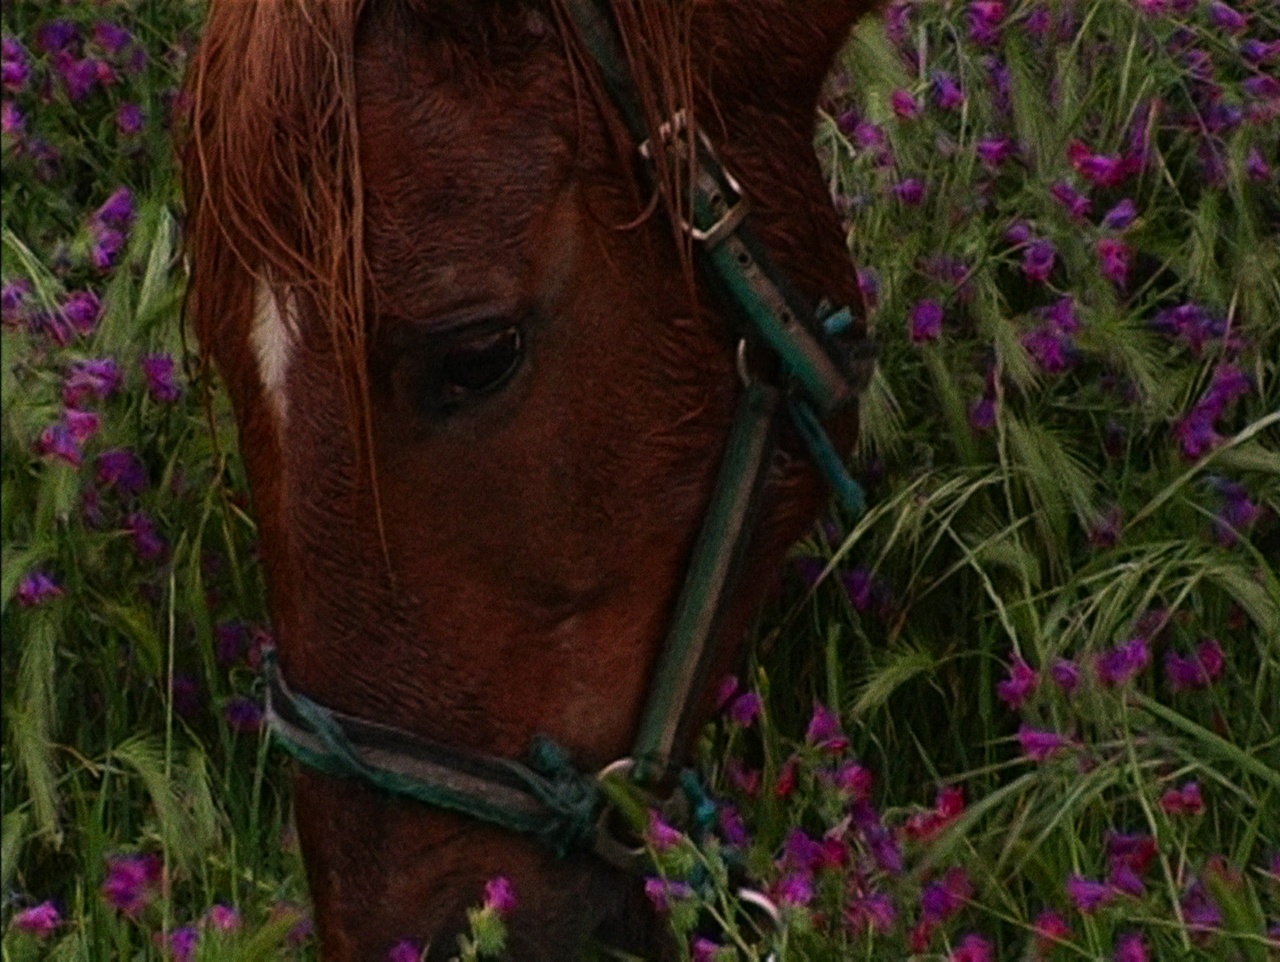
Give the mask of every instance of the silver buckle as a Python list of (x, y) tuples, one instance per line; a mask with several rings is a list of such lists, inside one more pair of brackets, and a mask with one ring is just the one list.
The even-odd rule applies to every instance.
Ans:
[[(704, 156), (712, 159), (733, 195), (726, 198), (717, 178), (708, 172), (702, 163), (698, 162), (696, 188), (707, 194), (713, 207), (721, 210), (717, 219), (709, 228), (701, 229), (681, 218), (681, 228), (695, 240), (712, 248), (734, 231), (746, 217), (749, 207), (739, 182), (721, 163), (709, 139), (701, 128), (694, 126), (693, 131), (697, 146), (696, 156)], [(680, 110), (658, 128), (656, 139), (661, 142), (676, 144), (679, 158), (687, 159), (690, 126), (687, 111)], [(638, 149), (641, 156), (652, 164), (654, 159), (653, 136), (642, 142)]]

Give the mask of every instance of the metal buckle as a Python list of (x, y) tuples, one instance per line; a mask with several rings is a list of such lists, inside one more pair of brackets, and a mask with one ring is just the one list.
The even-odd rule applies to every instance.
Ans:
[[(641, 874), (649, 865), (648, 855), (644, 845), (629, 844), (614, 833), (614, 818), (619, 814), (611, 801), (607, 801), (596, 822), (592, 848), (593, 853), (618, 869), (631, 874)], [(601, 783), (613, 777), (626, 778), (635, 768), (634, 759), (625, 756), (607, 765), (597, 773), (596, 780)]]
[[(681, 228), (695, 240), (709, 247), (713, 247), (738, 228), (746, 217), (749, 207), (739, 183), (720, 161), (709, 139), (701, 128), (693, 126), (695, 154), (698, 160), (696, 190), (705, 195), (706, 202), (718, 216), (715, 222), (704, 230), (681, 218)], [(656, 137), (659, 142), (676, 144), (680, 158), (687, 158), (690, 127), (687, 111), (681, 110), (659, 126)], [(639, 154), (652, 164), (654, 159), (653, 136), (638, 146)], [(728, 187), (731, 197), (726, 197), (720, 181)]]

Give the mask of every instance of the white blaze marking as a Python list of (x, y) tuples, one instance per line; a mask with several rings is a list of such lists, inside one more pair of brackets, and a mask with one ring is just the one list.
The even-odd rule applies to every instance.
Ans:
[(296, 327), (292, 300), (287, 301), (282, 315), (277, 295), (263, 282), (259, 281), (256, 289), (254, 318), (250, 334), (251, 343), (256, 356), (260, 377), (268, 403), (275, 417), (277, 431), (283, 431), (287, 416), (286, 380), (293, 347), (293, 333)]

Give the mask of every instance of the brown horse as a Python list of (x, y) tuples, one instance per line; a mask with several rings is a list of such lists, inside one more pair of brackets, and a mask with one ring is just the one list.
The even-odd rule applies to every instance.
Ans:
[[(281, 664), (292, 687), (331, 708), (458, 747), (516, 759), (538, 732), (554, 737), (588, 771), (627, 755), (675, 598), (716, 477), (740, 386), (729, 323), (692, 272), (689, 246), (679, 230), (683, 155), (671, 154), (649, 177), (566, 13), (566, 0), (215, 0), (189, 85), (194, 111), (185, 159), (192, 275), (187, 313), (231, 394), (255, 502)], [(811, 144), (816, 105), (826, 72), (867, 0), (613, 0), (610, 8), (648, 121), (689, 110), (750, 198), (755, 233), (804, 299), (860, 305), (856, 277)], [(524, 838), (482, 822), (389, 796), (362, 783), (301, 769), (296, 776), (296, 816), (326, 960), (379, 960), (398, 939), (420, 938), (441, 958), (488, 877), (509, 875), (520, 900), (509, 924), (513, 958), (565, 960), (591, 935), (621, 939), (646, 928), (639, 883), (587, 853), (558, 858)], [(718, 668), (728, 667), (786, 548), (814, 521), (826, 491), (794, 435), (785, 430), (771, 464), (750, 560), (721, 625)], [(851, 443), (855, 416), (849, 408), (829, 426), (840, 443)]]

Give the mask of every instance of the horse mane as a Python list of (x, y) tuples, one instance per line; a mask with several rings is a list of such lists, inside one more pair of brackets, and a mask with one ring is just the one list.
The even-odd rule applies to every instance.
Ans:
[[(277, 0), (251, 3), (215, 1), (186, 82), (191, 110), (179, 150), (183, 160), (187, 217), (186, 245), (192, 261), (185, 312), (197, 335), (206, 360), (236, 332), (233, 325), (247, 314), (256, 282), (308, 298), (322, 316), (331, 337), (357, 438), (369, 441), (366, 361), (372, 321), (366, 309), (367, 270), (363, 239), (363, 194), (358, 147), (355, 49), (361, 20), (375, 4), (395, 4), (420, 19), (439, 12), (443, 30), (460, 16), (510, 18), (513, 6), (536, 6), (559, 23), (561, 36), (569, 38), (567, 0), (492, 0), (486, 5), (467, 0)], [(693, 109), (689, 37), (692, 4), (686, 0), (610, 0), (650, 130), (680, 109)], [(688, 173), (664, 154), (658, 154), (659, 191), (673, 216), (679, 213)], [(587, 54), (566, 40), (580, 91), (588, 92), (610, 116), (613, 107), (594, 79)], [(687, 262), (690, 256), (683, 233), (672, 226)], [(625, 141), (620, 121), (613, 117), (615, 138)]]

